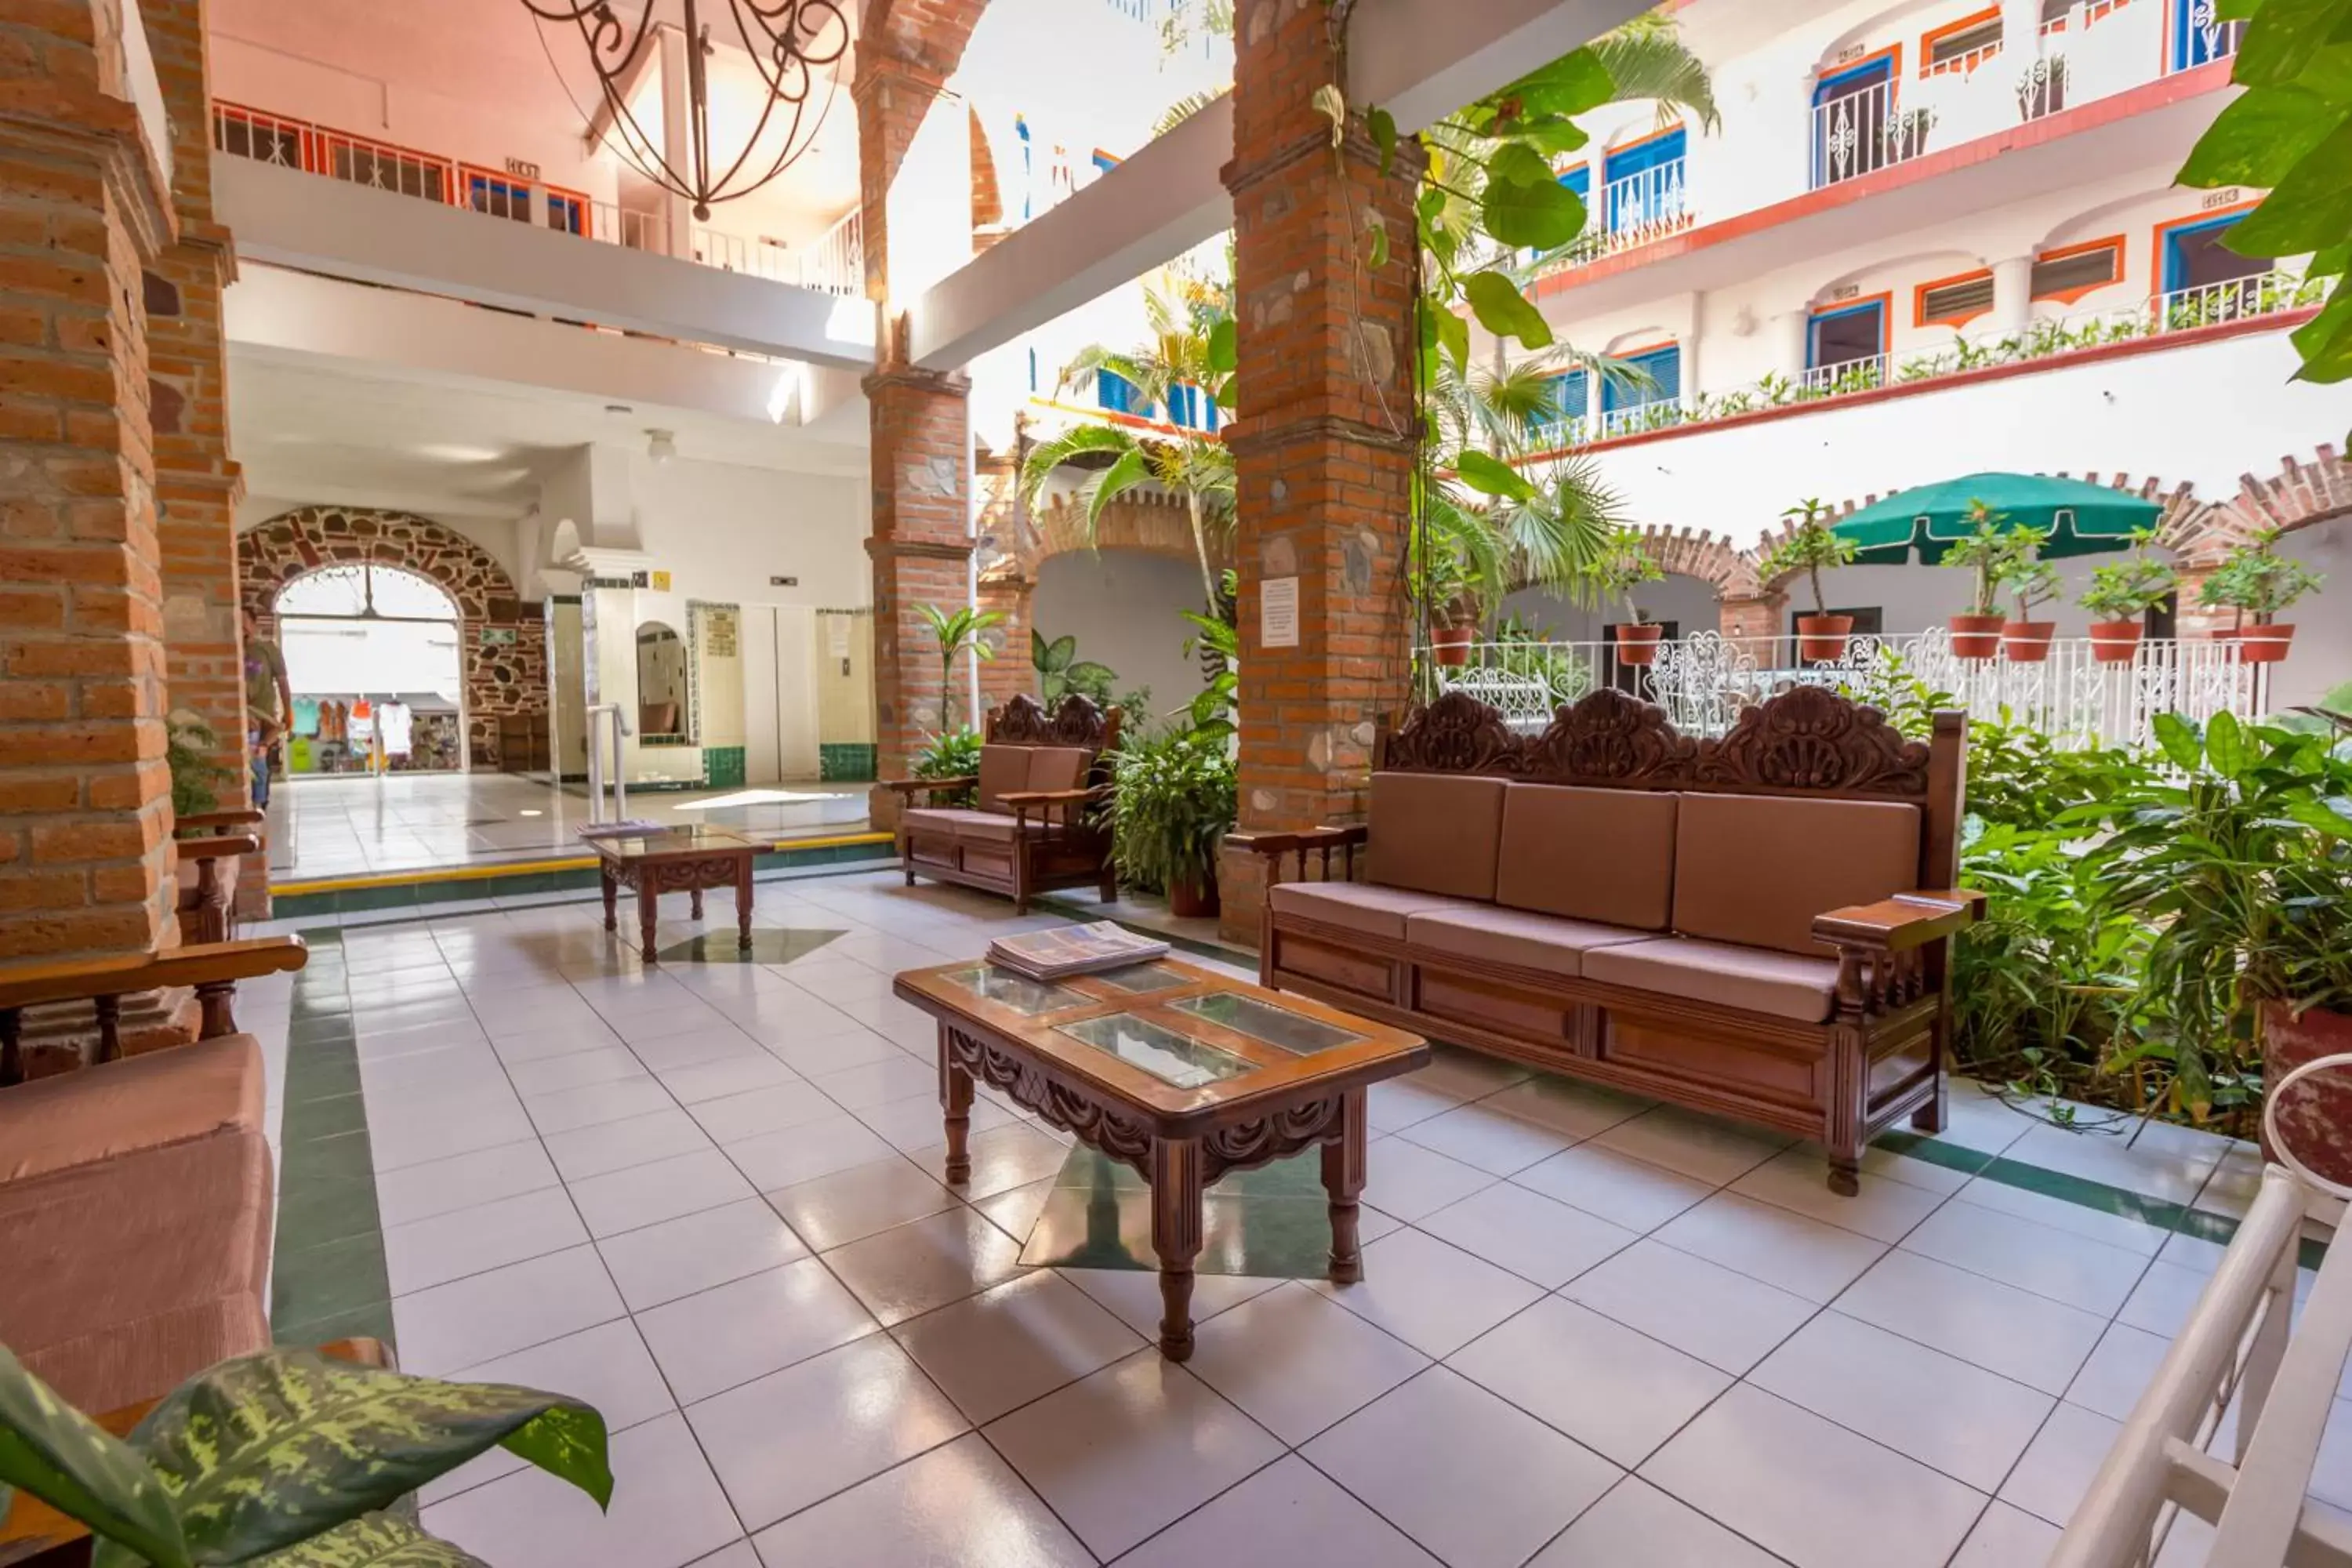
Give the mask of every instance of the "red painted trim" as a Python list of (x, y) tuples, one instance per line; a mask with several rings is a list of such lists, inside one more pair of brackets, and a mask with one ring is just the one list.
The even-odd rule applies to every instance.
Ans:
[[(1987, 22), (1999, 22), (2002, 16), (2001, 6), (1995, 5), (1930, 30), (1921, 37), (1918, 59), (1923, 77), (1938, 74), (1938, 65), (1933, 58), (1933, 46), (1945, 37), (1979, 27)], [(1993, 43), (1993, 52), (1999, 52), (2007, 45), (2005, 37)], [(1949, 62), (1950, 68), (1959, 68), (1959, 59)]]
[(2064, 259), (2102, 249), (2109, 250), (2114, 257), (2113, 275), (2101, 282), (2048, 292), (2034, 292), (2031, 298), (2036, 301), (2049, 300), (2072, 304), (2097, 290), (2123, 282), (2126, 277), (2125, 236), (2118, 234), (2099, 239), (2041, 252), (2034, 258), (2034, 264)]
[[(2152, 229), (2151, 259), (2151, 293), (2161, 293), (2163, 282), (2167, 237), (2174, 230), (2191, 227), (2252, 210), (2263, 203), (2258, 197), (2224, 207), (2187, 215), (2158, 223)], [(2234, 57), (2223, 57), (2217, 64), (2230, 64)]]
[(1714, 223), (1701, 225), (1538, 279), (1534, 289), (1538, 299), (1551, 298), (1622, 273), (1709, 248), (1822, 212), (1860, 202), (1966, 167), (2169, 106), (2229, 87), (2233, 58), (2225, 58), (1949, 149), (1880, 169)]
[(2275, 330), (2291, 330), (2315, 317), (2318, 306), (2220, 324), (1911, 383), (1900, 383), (1840, 397), (1755, 410), (1702, 423), (1635, 433), (1567, 448), (1532, 454), (1517, 461), (1523, 463), (1555, 459), (1654, 443), (1834, 409), (1842, 409), (1910, 397), (2050, 370), (2113, 361)]
[(1991, 311), (1990, 304), (1959, 317), (1946, 316), (1930, 318), (1926, 314), (1927, 294), (1936, 289), (1981, 279), (1990, 279), (1990, 268), (1978, 268), (1972, 270), (1921, 282), (1914, 286), (1914, 327), (1920, 328), (1940, 325), (1957, 327)]

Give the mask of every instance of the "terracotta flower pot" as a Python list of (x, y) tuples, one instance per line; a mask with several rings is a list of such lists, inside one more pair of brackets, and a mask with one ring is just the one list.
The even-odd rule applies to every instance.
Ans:
[(2055, 636), (2056, 625), (2051, 622), (2008, 621), (2002, 625), (2000, 638), (2004, 657), (2013, 662), (2042, 662), (2047, 659)]
[(1982, 659), (1992, 658), (2000, 650), (2002, 631), (2006, 616), (1996, 615), (1958, 615), (1949, 618), (1953, 652), (1958, 658)]
[(2092, 655), (2097, 663), (2126, 663), (2133, 659), (2144, 634), (2142, 624), (2136, 620), (2091, 623), (2089, 629)]
[(1438, 665), (1457, 668), (1467, 664), (1471, 647), (1475, 637), (1475, 627), (1465, 626), (1433, 627), (1431, 633), (1432, 647)]
[(1171, 882), (1167, 889), (1171, 914), (1180, 918), (1203, 918), (1217, 916), (1222, 909), (1218, 884), (1213, 873), (1203, 877), (1198, 883), (1187, 880)]
[(1799, 650), (1801, 659), (1821, 662), (1832, 661), (1844, 656), (1855, 618), (1843, 615), (1800, 616), (1796, 623), (1800, 637)]
[(1654, 663), (1664, 629), (1660, 624), (1621, 624), (1614, 628), (1617, 658), (1622, 663), (1633, 666), (1647, 666)]
[(2272, 624), (2244, 627), (2237, 634), (2243, 661), (2249, 663), (2271, 663), (2283, 661), (2288, 654), (2294, 629), (2292, 624)]
[[(2321, 1177), (2340, 1183), (2352, 1183), (2352, 1070), (2320, 1072), (2292, 1089), (2278, 1111), (2282, 1137), (2297, 1160)], [(2352, 1053), (2352, 1016), (2311, 1008), (2296, 1017), (2285, 1005), (2269, 1001), (2261, 1009), (2264, 1083), (2273, 1083), (2303, 1064), (2324, 1056)], [(2265, 1131), (2264, 1156), (2276, 1159)]]

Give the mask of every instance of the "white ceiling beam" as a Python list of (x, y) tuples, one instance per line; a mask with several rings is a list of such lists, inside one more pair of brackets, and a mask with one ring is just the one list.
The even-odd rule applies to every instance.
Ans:
[[(909, 308), (910, 353), (919, 367), (952, 371), (1210, 239), (1232, 226), (1232, 205), (1220, 176), (1232, 153), (1233, 106), (1229, 96), (1204, 109), (1050, 211), (1030, 221), (921, 296)], [(1406, 132), (1415, 131), (1649, 8), (1648, 0), (1361, 0), (1350, 32), (1350, 90), (1358, 104), (1385, 106)]]

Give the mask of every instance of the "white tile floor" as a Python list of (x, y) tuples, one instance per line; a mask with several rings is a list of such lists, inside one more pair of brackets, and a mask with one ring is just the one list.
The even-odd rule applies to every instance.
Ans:
[[(2213, 1259), (2142, 1225), (1879, 1151), (1857, 1200), (1830, 1196), (1814, 1151), (1457, 1053), (1376, 1095), (1363, 1283), (1200, 1278), (1197, 1355), (1179, 1368), (1150, 1343), (1159, 1297), (1150, 1274), (1021, 1268), (1019, 1250), (1065, 1149), (1011, 1107), (982, 1103), (971, 1192), (943, 1188), (928, 1022), (889, 997), (892, 970), (971, 954), (1014, 923), (1001, 902), (862, 875), (761, 887), (761, 922), (845, 933), (792, 965), (644, 967), (580, 905), (478, 913), (345, 933), (403, 1364), (412, 1372), (520, 1381), (579, 1393), (608, 1414), (618, 1486), (609, 1517), (561, 1484), (492, 1455), (429, 1489), (425, 1524), (505, 1568), (824, 1568), (828, 1565), (1454, 1564), (1456, 1568), (2008, 1567), (2040, 1561)], [(2219, 1141), (2168, 1134), (2139, 1150), (2056, 1142), (1993, 1100), (1963, 1097), (1948, 1137), (2159, 1196), (2189, 1198), (2234, 1172)], [(284, 987), (254, 987), (245, 1014), (283, 1061)], [(2343, 1443), (2322, 1488), (2352, 1498), (2352, 1443)]]

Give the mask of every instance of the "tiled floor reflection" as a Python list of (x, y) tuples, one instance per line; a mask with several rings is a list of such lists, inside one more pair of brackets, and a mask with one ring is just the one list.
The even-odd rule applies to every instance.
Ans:
[[(588, 901), (343, 930), (297, 983), (249, 988), (244, 1017), (266, 1037), (282, 1121), (278, 1327), (294, 1339), (387, 1325), (409, 1370), (556, 1386), (595, 1402), (615, 1428), (613, 1512), (495, 1454), (427, 1489), (425, 1523), (503, 1568), (830, 1568), (1368, 1564), (1629, 1568), (2002, 1568), (2038, 1562), (2209, 1270), (2245, 1187), (2242, 1154), (2198, 1135), (2050, 1151), (2037, 1122), (1964, 1092), (1946, 1136), (1873, 1151), (1859, 1199), (1829, 1195), (1818, 1151), (1455, 1052), (1373, 1095), (1362, 1284), (1324, 1281), (1328, 1222), (1312, 1158), (1221, 1183), (1196, 1284), (1197, 1355), (1179, 1368), (1150, 1345), (1160, 1303), (1139, 1182), (993, 1099), (976, 1105), (970, 1187), (946, 1188), (929, 1021), (890, 997), (894, 971), (976, 954), (994, 934), (1060, 921), (887, 873), (761, 885), (760, 931), (838, 934), (733, 963), (646, 964)], [(2352, 1452), (2333, 1444), (2317, 1490), (2352, 1500)], [(697, 934), (684, 920), (663, 923), (659, 952)]]

